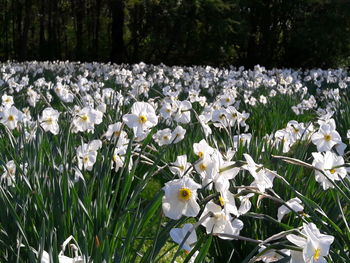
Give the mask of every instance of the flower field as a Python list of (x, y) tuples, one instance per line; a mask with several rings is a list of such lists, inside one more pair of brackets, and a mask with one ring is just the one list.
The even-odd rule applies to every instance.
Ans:
[(0, 177), (0, 262), (239, 262), (249, 263), (254, 262), (350, 262), (350, 179), (349, 175), (350, 101), (350, 74), (345, 70), (314, 70), (268, 69), (257, 65), (252, 71), (242, 68), (182, 67), (155, 66), (143, 64), (123, 65), (91, 63), (49, 62), (7, 63), (0, 63)]

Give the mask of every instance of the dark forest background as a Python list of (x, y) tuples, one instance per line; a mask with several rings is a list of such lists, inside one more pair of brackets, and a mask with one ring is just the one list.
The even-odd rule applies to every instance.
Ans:
[(251, 67), (257, 63), (269, 67), (337, 67), (350, 65), (350, 1), (344, 0), (331, 1), (323, 0), (150, 0), (0, 0), (0, 60), (61, 60), (94, 61), (125, 63), (143, 62), (156, 64), (160, 63), (184, 65), (203, 64), (219, 66), (231, 64)]

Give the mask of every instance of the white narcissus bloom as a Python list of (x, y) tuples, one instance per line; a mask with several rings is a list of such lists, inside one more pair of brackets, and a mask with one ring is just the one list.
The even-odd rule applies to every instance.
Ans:
[(237, 219), (232, 220), (232, 218), (229, 213), (223, 209), (218, 205), (216, 205), (213, 201), (209, 201), (206, 205), (200, 220), (209, 213), (212, 213), (212, 215), (205, 219), (202, 224), (206, 229), (207, 234), (214, 233), (212, 234), (217, 234), (220, 238), (225, 239), (233, 239), (233, 237), (224, 236), (219, 234), (235, 235), (237, 236), (243, 228), (243, 223), (241, 220)]
[(292, 262), (318, 263), (325, 263), (328, 261), (324, 258), (329, 254), (329, 249), (334, 240), (334, 237), (330, 235), (321, 234), (319, 230), (314, 223), (310, 223), (306, 224), (304, 222), (303, 227), (301, 233), (305, 236), (300, 236), (292, 234), (287, 235), (286, 238), (292, 243), (303, 249), (303, 252), (296, 252), (292, 253)]
[(283, 129), (275, 132), (275, 139), (276, 139), (275, 143), (278, 145), (280, 145), (280, 143), (283, 147), (283, 153), (285, 153), (289, 152), (291, 146), (294, 142), (295, 141), (290, 132), (284, 129)]
[(14, 161), (12, 160), (8, 162), (7, 162), (5, 167), (3, 167), (5, 171), (4, 172), (1, 176), (1, 180), (6, 182), (7, 186), (13, 186), (13, 185), (15, 181), (16, 166)]
[[(191, 224), (184, 224), (182, 228), (174, 228), (170, 230), (170, 235), (174, 242), (175, 242), (180, 245), (183, 241), (184, 240), (186, 235), (190, 232), (189, 236), (188, 237), (185, 241), (181, 248), (185, 249), (188, 252), (192, 250), (192, 246), (197, 242), (197, 237), (195, 229), (193, 229), (193, 225)], [(192, 232), (189, 231), (193, 230), (192, 231)]]
[(158, 122), (158, 118), (155, 112), (155, 110), (151, 104), (144, 102), (136, 102), (132, 105), (131, 109), (131, 113), (129, 114), (125, 114), (123, 117), (123, 121), (128, 127), (133, 129), (134, 133), (137, 137), (142, 137), (146, 134), (148, 134), (150, 128), (154, 127)]
[(184, 100), (186, 101), (178, 101), (176, 102), (177, 108), (174, 118), (174, 119), (176, 122), (185, 124), (190, 123), (191, 119), (191, 113), (192, 105), (190, 101)]
[(278, 210), (277, 217), (279, 222), (281, 222), (282, 218), (291, 211), (288, 207), (289, 207), (294, 211), (296, 212), (300, 212), (303, 211), (304, 207), (302, 205), (302, 201), (297, 197), (295, 198), (293, 198), (286, 202), (286, 204), (289, 206), (283, 205), (278, 208)]
[(234, 149), (238, 149), (239, 146), (245, 146), (249, 147), (252, 138), (252, 134), (250, 133), (242, 133), (239, 135), (234, 135), (233, 137)]
[(177, 156), (177, 158), (175, 162), (170, 164), (173, 165), (169, 167), (170, 170), (173, 174), (178, 175), (179, 178), (183, 177), (186, 171), (188, 175), (189, 174), (190, 174), (192, 170), (192, 168), (191, 163), (187, 162), (187, 155), (180, 155), (182, 156)]
[(194, 180), (186, 176), (185, 177), (167, 182), (163, 188), (165, 194), (163, 198), (162, 203), (163, 213), (168, 217), (175, 220), (180, 219), (182, 215), (189, 217), (195, 217), (199, 213), (200, 207), (196, 201), (197, 197), (197, 189), (201, 188), (201, 185), (197, 184)]
[(6, 94), (5, 93), (2, 97), (2, 104), (3, 106), (8, 108), (10, 107), (14, 104), (13, 97), (14, 96), (9, 96)]
[(231, 161), (226, 161), (224, 160), (222, 154), (218, 151), (216, 149), (212, 155), (212, 158), (215, 168), (212, 172), (215, 173), (211, 176), (213, 176), (213, 180), (215, 184), (215, 189), (218, 191), (226, 191), (229, 187), (229, 181), (235, 178), (235, 176), (239, 173), (240, 169), (239, 167), (235, 167), (235, 162)]
[(114, 138), (121, 137), (125, 137), (127, 136), (126, 132), (122, 131), (122, 128), (123, 126), (121, 122), (116, 122), (118, 123), (111, 124), (108, 126), (108, 130), (107, 131), (104, 135), (108, 140), (110, 140)]
[(227, 213), (232, 214), (238, 217), (239, 215), (239, 213), (235, 203), (234, 195), (227, 189), (220, 191), (219, 202), (220, 204), (224, 209)]
[[(347, 175), (347, 171), (345, 167), (341, 167), (344, 165), (344, 160), (342, 156), (338, 156), (334, 153), (328, 151), (323, 154), (314, 152), (312, 154), (314, 158), (312, 165), (317, 168), (323, 171), (331, 181), (335, 181), (340, 180)], [(330, 188), (334, 188), (333, 184), (319, 171), (315, 169), (315, 177), (317, 182), (321, 183), (324, 190)]]
[(212, 189), (212, 185), (211, 183), (219, 171), (219, 165), (211, 155), (204, 155), (204, 158), (199, 159), (195, 164), (195, 168), (201, 177), (202, 181), (202, 186), (206, 186), (209, 185), (209, 189)]
[(286, 132), (287, 130), (290, 134), (291, 141), (294, 142), (297, 140), (301, 139), (306, 137), (306, 131), (304, 123), (300, 123), (296, 122), (298, 121), (292, 120), (287, 123)]
[(44, 130), (45, 131), (50, 131), (52, 134), (57, 135), (59, 131), (58, 119), (60, 114), (58, 111), (50, 107), (48, 108), (46, 108), (43, 110), (41, 118), (39, 120), (41, 126)]
[(173, 131), (171, 135), (171, 142), (174, 143), (174, 144), (179, 142), (184, 139), (186, 132), (186, 131), (183, 127), (179, 126), (177, 126)]
[(268, 189), (273, 187), (273, 182), (275, 175), (269, 171), (263, 168), (262, 165), (257, 165), (249, 154), (244, 154), (244, 156), (247, 162), (247, 165), (244, 165), (243, 168), (248, 170), (255, 180), (252, 182), (251, 186), (254, 186), (258, 188), (260, 192), (265, 192), (265, 189)]
[(226, 110), (227, 112), (227, 118), (229, 122), (229, 124), (232, 128), (234, 126), (240, 117), (241, 113), (233, 106), (229, 106), (229, 108), (228, 106)]
[(4, 108), (2, 112), (1, 113), (1, 118), (0, 122), (10, 129), (11, 130), (17, 128), (18, 122), (20, 122), (23, 120), (24, 116), (25, 115), (14, 106), (9, 107), (11, 108)]
[[(266, 263), (275, 262), (285, 258), (285, 257), (280, 254), (282, 253), (284, 254), (288, 256), (291, 254), (290, 250), (284, 249), (279, 250), (271, 249), (270, 249), (266, 251), (266, 252), (256, 259), (256, 261), (262, 261)], [(263, 246), (259, 249), (259, 254), (263, 252), (266, 248), (267, 247)], [(282, 252), (281, 253), (277, 253), (280, 252)]]
[(78, 166), (80, 170), (84, 169), (85, 170), (91, 171), (96, 160), (97, 154), (97, 150), (101, 148), (103, 143), (99, 140), (94, 140), (90, 142), (90, 143), (79, 146), (76, 151), (77, 152), (78, 162)]
[(153, 135), (153, 138), (158, 145), (161, 146), (171, 144), (171, 136), (172, 138), (171, 130), (168, 128), (162, 130), (158, 130), (156, 134)]
[(160, 116), (164, 118), (165, 119), (170, 119), (172, 114), (175, 112), (176, 108), (177, 107), (175, 107), (169, 102), (164, 101), (162, 104), (162, 106), (159, 111)]
[(206, 141), (207, 140), (202, 139), (199, 143), (194, 143), (193, 146), (194, 152), (198, 157), (202, 159), (206, 156), (213, 154), (214, 150), (212, 147), (210, 147)]
[(212, 114), (212, 121), (214, 122), (214, 126), (220, 128), (229, 126), (229, 121), (227, 117), (228, 113), (226, 110), (227, 109), (219, 108), (221, 109), (214, 110)]
[(90, 107), (85, 107), (82, 109), (77, 109), (76, 115), (73, 120), (73, 132), (77, 133), (77, 132), (81, 131), (82, 132), (89, 131), (87, 132), (92, 132), (94, 131), (94, 127), (96, 124), (100, 124), (102, 121), (103, 116), (102, 112), (96, 110)]
[(334, 145), (335, 145), (341, 142), (341, 138), (338, 132), (336, 131), (334, 126), (330, 124), (322, 124), (318, 132), (314, 133), (311, 137), (312, 142), (317, 146), (317, 151), (321, 152), (324, 151), (330, 151)]

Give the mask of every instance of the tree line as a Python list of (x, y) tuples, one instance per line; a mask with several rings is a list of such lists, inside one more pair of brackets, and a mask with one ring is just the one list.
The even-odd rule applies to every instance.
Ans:
[(227, 65), (242, 65), (248, 67), (259, 64), (269, 67), (329, 67), (348, 66), (350, 62), (350, 1), (346, 0), (0, 0), (0, 60), (63, 60), (115, 62), (120, 63), (133, 63), (142, 61), (155, 64), (184, 65), (202, 64), (218, 66)]

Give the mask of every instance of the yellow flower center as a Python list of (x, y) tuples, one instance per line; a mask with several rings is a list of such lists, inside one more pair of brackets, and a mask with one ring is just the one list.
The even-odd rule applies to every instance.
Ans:
[(227, 221), (227, 218), (225, 214), (221, 212), (216, 212), (218, 213), (214, 213), (214, 218), (217, 220), (223, 220)]
[(13, 115), (9, 115), (8, 117), (8, 121), (13, 121), (14, 120), (14, 116)]
[(237, 118), (237, 113), (234, 113), (230, 115), (234, 118)]
[(89, 159), (86, 155), (83, 159), (83, 162), (86, 163), (90, 160)]
[(331, 135), (328, 134), (324, 135), (325, 142), (326, 140), (327, 142), (331, 140), (332, 139)]
[(113, 155), (113, 161), (116, 162), (117, 160), (117, 155)]
[(178, 168), (183, 171), (185, 168), (183, 165), (180, 165)]
[(178, 197), (180, 201), (187, 201), (191, 198), (192, 194), (192, 191), (188, 188), (184, 187), (180, 189), (178, 193)]
[(199, 166), (200, 171), (205, 171), (207, 167), (204, 163), (201, 163)]
[(84, 115), (80, 117), (82, 120), (83, 121), (87, 121), (88, 120), (88, 116), (86, 115)]
[(116, 137), (120, 136), (121, 132), (119, 131), (115, 131), (114, 134)]
[(169, 140), (169, 136), (163, 136), (163, 140)]
[(226, 102), (230, 102), (230, 98), (226, 98)]
[(52, 124), (53, 121), (52, 118), (48, 118), (46, 121), (48, 124)]
[(146, 123), (147, 119), (147, 117), (143, 115), (140, 115), (139, 118), (139, 123), (143, 124)]
[(219, 201), (221, 206), (223, 207), (225, 204), (224, 198), (221, 196), (219, 196)]
[(167, 108), (169, 109), (166, 109), (166, 112), (169, 113), (171, 112), (171, 109)]
[(333, 174), (336, 172), (336, 169), (334, 168), (330, 170), (330, 173)]
[(198, 154), (199, 158), (203, 158), (204, 154), (203, 152), (198, 152)]
[(320, 256), (320, 248), (318, 248), (314, 250), (314, 253), (313, 258), (316, 262), (319, 258)]

